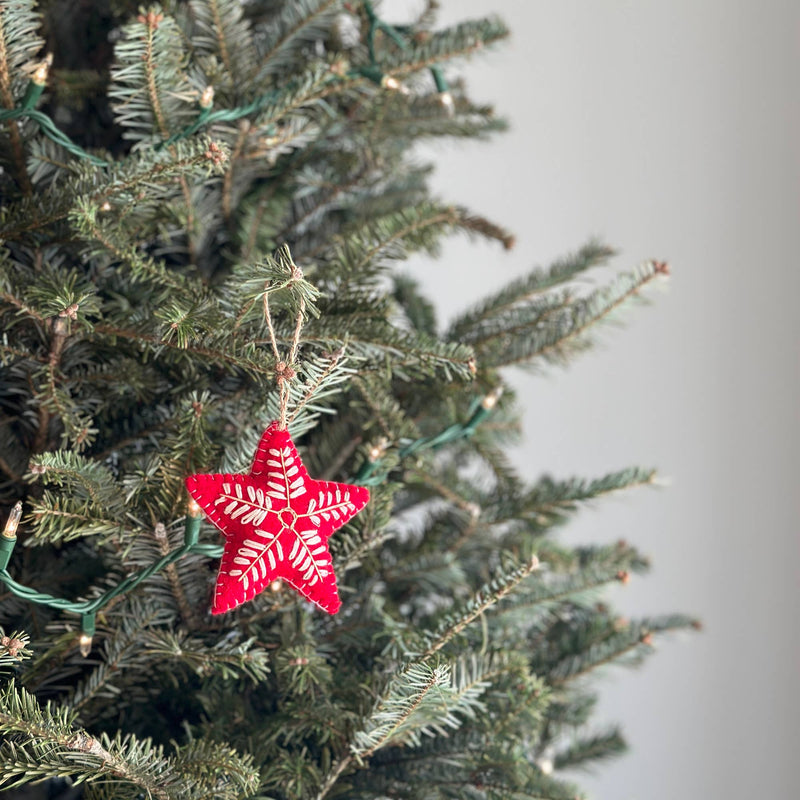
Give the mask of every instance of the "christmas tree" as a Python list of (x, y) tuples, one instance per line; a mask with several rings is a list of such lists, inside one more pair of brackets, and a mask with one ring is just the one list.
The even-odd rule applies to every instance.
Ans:
[(653, 261), (588, 292), (574, 281), (613, 253), (595, 242), (496, 291), (443, 327), (430, 300), (399, 264), (410, 252), (434, 255), (443, 236), (465, 233), (511, 247), (512, 235), (478, 214), (428, 193), (429, 167), (415, 163), (413, 145), (431, 137), (487, 137), (504, 128), (491, 107), (472, 102), (457, 73), (458, 61), (503, 40), (508, 30), (492, 17), (437, 30), (434, 2), (404, 25), (384, 19), (376, 3), (327, 0), (179, 0), (143, 7), (128, 1), (0, 0), (0, 504), (6, 529), (0, 541), (0, 786), (6, 789), (44, 780), (78, 783), (91, 798), (564, 798), (578, 796), (570, 770), (619, 753), (625, 746), (619, 730), (594, 729), (592, 675), (607, 664), (639, 662), (660, 634), (698, 624), (683, 614), (627, 621), (601, 600), (602, 589), (647, 569), (647, 560), (630, 545), (565, 547), (554, 533), (581, 505), (612, 492), (654, 482), (652, 470), (629, 468), (586, 479), (519, 475), (506, 455), (521, 426), (512, 390), (502, 388), (505, 368), (562, 365), (590, 345), (596, 327), (668, 273), (666, 264)]

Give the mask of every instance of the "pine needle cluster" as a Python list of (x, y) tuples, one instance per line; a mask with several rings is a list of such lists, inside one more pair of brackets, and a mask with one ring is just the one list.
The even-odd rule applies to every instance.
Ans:
[[(647, 568), (647, 560), (627, 543), (570, 549), (553, 534), (579, 508), (609, 493), (652, 483), (652, 471), (628, 468), (591, 479), (520, 476), (504, 454), (520, 425), (513, 392), (498, 393), (505, 367), (546, 368), (583, 352), (602, 323), (666, 272), (656, 261), (591, 292), (576, 291), (574, 280), (613, 255), (597, 242), (502, 288), (442, 327), (422, 289), (397, 267), (412, 252), (435, 253), (444, 236), (461, 233), (512, 246), (512, 234), (466, 208), (432, 196), (411, 148), (428, 137), (487, 137), (504, 128), (491, 107), (472, 102), (453, 65), (503, 40), (508, 30), (494, 16), (436, 30), (434, 2), (408, 25), (388, 26), (372, 4), (329, 0), (171, 0), (142, 7), (128, 0), (71, 4), (56, 0), (0, 0), (0, 511), (22, 500), (25, 510), (8, 572), (21, 585), (62, 598), (94, 598), (182, 546), (187, 474), (247, 470), (260, 434), (279, 411), (279, 384), (299, 314), (304, 323), (288, 389), (289, 426), (311, 476), (353, 482), (359, 474), (374, 474), (370, 505), (330, 540), (344, 608), (329, 618), (278, 585), (222, 618), (208, 614), (216, 563), (201, 546), (115, 598), (99, 612), (88, 656), (80, 655), (77, 617), (0, 588), (0, 652), (0, 788), (60, 777), (81, 785), (86, 798), (432, 798), (575, 798), (568, 771), (623, 751), (621, 733), (592, 729), (593, 674), (610, 663), (635, 663), (652, 650), (654, 636), (697, 625), (684, 615), (625, 621), (599, 599), (603, 589)], [(44, 58), (44, 43), (54, 59), (43, 89), (30, 89)], [(481, 425), (464, 429), (480, 400), (491, 413)], [(218, 532), (204, 523), (200, 545), (217, 544)]]

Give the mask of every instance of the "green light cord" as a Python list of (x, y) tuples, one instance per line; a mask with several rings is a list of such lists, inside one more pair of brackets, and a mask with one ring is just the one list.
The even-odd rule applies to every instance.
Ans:
[(37, 122), (42, 132), (52, 140), (63, 147), (75, 156), (88, 161), (96, 166), (111, 167), (111, 163), (90, 154), (73, 142), (68, 136), (58, 129), (52, 120), (44, 113), (32, 108), (26, 108), (23, 103), (22, 107), (0, 110), (0, 120), (10, 120), (27, 117)]
[[(434, 436), (424, 437), (404, 445), (398, 451), (398, 455), (401, 459), (418, 452), (428, 450), (435, 450), (447, 444), (472, 436), (480, 423), (490, 415), (500, 393), (496, 390), (487, 396), (474, 399), (470, 407), (468, 419), (465, 423), (455, 423)], [(388, 474), (388, 470), (381, 470), (381, 459), (364, 461), (355, 477), (354, 483), (366, 486), (373, 486), (382, 483)]]
[[(0, 109), (0, 121), (28, 118), (37, 123), (42, 133), (73, 155), (96, 166), (109, 168), (114, 163), (90, 154), (74, 142), (56, 126), (52, 119), (44, 113), (34, 108), (45, 88), (43, 83), (30, 80), (20, 106), (12, 109)], [(211, 111), (211, 106), (201, 107), (197, 119), (181, 131), (154, 145), (156, 150), (169, 146), (196, 133), (201, 129), (216, 122), (234, 121), (263, 109), (280, 96), (280, 92), (273, 90), (247, 104), (230, 109)], [(380, 85), (384, 76), (377, 61), (374, 48), (374, 38), (377, 30), (383, 31), (401, 50), (409, 50), (409, 45), (400, 32), (409, 33), (405, 28), (392, 26), (380, 19), (375, 12), (371, 2), (365, 0), (363, 5), (369, 21), (367, 40), (370, 64), (347, 72), (348, 79), (360, 77)], [(448, 92), (448, 85), (440, 67), (434, 66), (429, 68), (439, 93)], [(340, 79), (332, 73), (330, 77), (331, 82)]]
[[(223, 550), (222, 546), (197, 543), (201, 519), (198, 517), (186, 516), (184, 532), (184, 545), (172, 551), (140, 572), (129, 576), (118, 584), (96, 598), (84, 601), (69, 601), (25, 586), (15, 581), (4, 567), (0, 572), (0, 581), (16, 596), (31, 602), (82, 616), (83, 632), (92, 635), (93, 631), (86, 630), (87, 625), (94, 626), (94, 615), (116, 597), (133, 589), (147, 578), (191, 552), (213, 558), (221, 557)], [(4, 539), (3, 543), (10, 542), (13, 550), (14, 539)]]
[[(371, 0), (364, 0), (363, 6), (367, 16), (369, 24), (367, 35), (367, 44), (370, 61), (370, 67), (368, 71), (372, 73), (379, 68), (374, 49), (374, 40), (376, 31), (380, 30), (384, 33), (402, 50), (406, 51), (411, 48), (404, 37), (409, 35), (414, 31), (403, 26), (393, 26), (380, 19), (376, 13)], [(438, 92), (443, 94), (449, 90), (448, 84), (440, 67), (434, 66), (429, 68)], [(363, 67), (359, 72), (364, 76), (369, 78), (379, 84), (383, 76), (381, 72), (377, 81)]]

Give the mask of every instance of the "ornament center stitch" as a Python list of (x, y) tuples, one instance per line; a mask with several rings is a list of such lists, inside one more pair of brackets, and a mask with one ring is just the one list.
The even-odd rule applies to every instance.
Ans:
[(296, 512), (292, 508), (287, 507), (280, 512), (278, 516), (281, 523), (283, 525), (287, 528), (292, 529), (297, 518)]

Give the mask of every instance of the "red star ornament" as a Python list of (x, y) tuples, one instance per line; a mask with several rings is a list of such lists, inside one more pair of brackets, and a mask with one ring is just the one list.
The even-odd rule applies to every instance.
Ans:
[(305, 597), (330, 614), (336, 613), (341, 605), (327, 539), (365, 506), (370, 497), (366, 487), (310, 479), (287, 430), (281, 430), (274, 421), (263, 434), (249, 474), (196, 474), (186, 478), (186, 488), (208, 517), (226, 538), (215, 591), (212, 614), (222, 614), (251, 599), (275, 579), (286, 581)]

